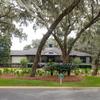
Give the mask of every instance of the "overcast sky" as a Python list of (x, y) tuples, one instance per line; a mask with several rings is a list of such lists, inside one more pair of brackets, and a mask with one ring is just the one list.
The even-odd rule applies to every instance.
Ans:
[(19, 41), (19, 38), (17, 38), (13, 37), (12, 39), (12, 43), (11, 50), (22, 50), (25, 45), (30, 44), (31, 44), (32, 40), (35, 39), (41, 39), (44, 33), (45, 34), (46, 33), (46, 29), (39, 29), (35, 32), (33, 31), (31, 23), (28, 27), (24, 27), (23, 32), (25, 32), (27, 35), (27, 40), (25, 40)]
[[(13, 37), (12, 42), (11, 50), (23, 50), (23, 47), (26, 45), (31, 44), (32, 40), (35, 39), (41, 39), (43, 35), (44, 34), (45, 34), (47, 30), (43, 28), (41, 29), (39, 29), (35, 32), (33, 31), (32, 24), (29, 24), (28, 27), (23, 26), (22, 29), (23, 27), (23, 33), (24, 31), (27, 35), (27, 40), (25, 40), (19, 41), (19, 38), (17, 38)], [(73, 37), (75, 37), (75, 33), (73, 31), (70, 36)], [(16, 26), (19, 27), (19, 25)]]

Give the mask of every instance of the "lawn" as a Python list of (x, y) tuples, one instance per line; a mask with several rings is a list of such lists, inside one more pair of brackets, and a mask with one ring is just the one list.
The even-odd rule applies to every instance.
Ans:
[(13, 79), (0, 79), (0, 86), (51, 86), (49, 87), (54, 86), (61, 86), (76, 87), (99, 87), (100, 85), (100, 77), (87, 76), (85, 77), (84, 78), (82, 81), (78, 82), (65, 82), (61, 85), (58, 84), (60, 83), (47, 81), (33, 80), (27, 80)]

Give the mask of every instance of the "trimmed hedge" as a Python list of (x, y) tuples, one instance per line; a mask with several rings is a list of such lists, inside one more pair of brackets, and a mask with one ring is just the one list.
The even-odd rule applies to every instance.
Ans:
[(79, 64), (79, 68), (92, 68), (92, 65), (90, 64)]

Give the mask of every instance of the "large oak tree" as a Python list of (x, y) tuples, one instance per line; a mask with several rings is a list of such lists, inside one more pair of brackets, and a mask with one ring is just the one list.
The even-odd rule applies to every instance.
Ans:
[[(24, 38), (26, 35), (23, 33), (21, 28), (17, 28), (16, 25), (18, 23), (20, 24), (24, 22), (25, 16), (23, 18), (23, 13), (26, 11), (18, 8), (21, 8), (17, 5), (16, 4), (14, 1), (15, 0), (0, 0), (0, 64), (4, 64), (9, 62), (10, 60), (10, 53), (11, 43), (12, 45), (11, 40), (11, 39), (14, 35), (15, 36), (19, 38)], [(28, 17), (27, 17), (28, 19), (30, 18)]]
[[(99, 20), (100, 15), (99, 0), (79, 0), (72, 0), (68, 1), (64, 0), (63, 2), (60, 0), (59, 1), (53, 0), (54, 1), (48, 0), (41, 0), (34, 1), (36, 0), (31, 0), (26, 2), (25, 0), (18, 0), (18, 1), (22, 7), (26, 8), (30, 15), (32, 15), (35, 19), (36, 17), (36, 22), (37, 24), (42, 26), (44, 25), (48, 30), (48, 31), (43, 37), (38, 48), (37, 53), (35, 58), (33, 67), (32, 72), (32, 76), (36, 75), (35, 74), (36, 67), (39, 61), (40, 55), (44, 45), (46, 41), (52, 33), (58, 43), (60, 47), (62, 52), (62, 56), (64, 63), (67, 63), (68, 61), (68, 56), (73, 47), (75, 43), (80, 37), (83, 32), (88, 29), (88, 28)], [(68, 35), (73, 31), (77, 34), (76, 37), (68, 47), (68, 45), (67, 40), (68, 42)], [(60, 39), (59, 40), (60, 35), (61, 37)], [(62, 39), (62, 35), (63, 37)]]

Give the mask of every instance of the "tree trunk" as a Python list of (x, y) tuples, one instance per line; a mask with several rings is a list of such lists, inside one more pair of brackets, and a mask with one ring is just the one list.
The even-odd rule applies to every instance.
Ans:
[(99, 52), (96, 59), (95, 60), (95, 67), (94, 67), (92, 75), (95, 76), (96, 76), (98, 72), (99, 62), (100, 52)]
[(96, 76), (98, 72), (98, 67), (100, 66), (96, 65), (95, 64), (95, 68), (93, 70), (92, 75), (95, 76)]
[(53, 70), (50, 71), (51, 76), (53, 76)]
[[(62, 59), (64, 64), (70, 63), (69, 62), (69, 56), (67, 52), (67, 47), (66, 42), (67, 44), (67, 38), (65, 34), (64, 39), (64, 44), (62, 45), (60, 40), (54, 33), (53, 35), (59, 46), (61, 50), (62, 54)], [(70, 76), (71, 70), (68, 70), (67, 73), (68, 76)], [(64, 46), (63, 47), (63, 45), (64, 45)]]
[[(63, 59), (63, 63), (65, 64), (69, 63), (69, 55), (67, 53), (63, 53), (62, 57)], [(67, 72), (67, 76), (70, 76), (71, 72), (71, 71), (70, 67)]]
[(67, 72), (67, 76), (70, 76), (71, 74), (71, 70), (68, 70)]
[(66, 52), (66, 54), (62, 52), (62, 59), (64, 64), (70, 63), (69, 62), (69, 54), (68, 56)]
[(72, 49), (77, 40), (81, 37), (82, 33), (84, 33), (85, 30), (90, 27), (95, 23), (100, 20), (99, 17), (100, 19), (100, 10), (97, 15), (88, 23), (87, 22), (86, 26), (81, 29), (79, 33), (77, 33), (77, 36), (72, 43), (68, 51), (69, 54)]
[(43, 48), (43, 47), (45, 44), (45, 43), (49, 37), (52, 33), (53, 31), (59, 23), (63, 18), (65, 16), (71, 12), (79, 3), (81, 0), (74, 0), (72, 4), (62, 12), (54, 22), (50, 27), (48, 31), (43, 37), (38, 48), (34, 61), (32, 68), (32, 71), (31, 76), (35, 76), (36, 69), (38, 64), (38, 62), (40, 58), (41, 52)]

